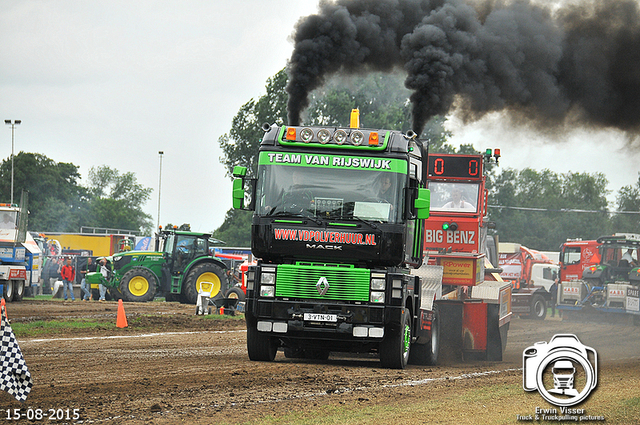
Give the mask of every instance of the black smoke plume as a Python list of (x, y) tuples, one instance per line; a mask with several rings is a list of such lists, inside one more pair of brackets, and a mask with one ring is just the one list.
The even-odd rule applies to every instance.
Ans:
[(320, 0), (319, 13), (302, 19), (298, 22), (294, 36), (294, 51), (289, 63), (288, 104), (289, 125), (299, 124), (303, 110), (307, 107), (309, 93), (323, 84), (324, 79), (333, 74), (349, 74), (402, 69), (406, 72), (405, 86), (411, 90), (413, 130), (420, 135), (425, 123), (433, 116), (457, 110), (466, 120), (475, 120), (490, 112), (507, 111), (513, 119), (542, 128), (562, 128), (566, 126), (579, 126), (620, 129), (634, 136), (640, 132), (640, 9), (637, 0), (583, 0), (561, 6), (530, 0), (466, 0)]

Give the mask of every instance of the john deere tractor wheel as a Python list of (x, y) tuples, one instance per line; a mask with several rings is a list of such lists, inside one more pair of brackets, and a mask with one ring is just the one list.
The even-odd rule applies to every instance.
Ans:
[(223, 268), (213, 263), (204, 263), (196, 266), (191, 270), (186, 278), (183, 282), (182, 294), (184, 295), (184, 301), (189, 304), (196, 304), (199, 291), (202, 289), (208, 291), (211, 287), (211, 299), (218, 298), (222, 296), (225, 292), (227, 287), (227, 281), (225, 272)]
[(141, 302), (147, 302), (153, 300), (155, 295), (157, 286), (154, 274), (149, 270), (142, 268), (135, 268), (125, 273), (120, 284), (120, 291), (122, 294), (124, 301)]
[[(123, 299), (123, 295), (118, 287), (109, 287), (107, 293), (107, 297), (108, 301), (110, 297), (111, 300), (119, 301), (117, 300)], [(99, 291), (98, 294), (98, 298), (96, 298), (95, 292), (94, 295), (94, 299), (98, 299), (99, 297)]]

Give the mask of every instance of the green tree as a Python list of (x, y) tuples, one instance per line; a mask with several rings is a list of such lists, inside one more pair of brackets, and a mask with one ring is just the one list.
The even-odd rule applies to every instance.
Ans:
[(621, 188), (617, 193), (616, 200), (617, 210), (622, 213), (613, 216), (612, 221), (612, 227), (613, 231), (617, 232), (636, 233), (640, 232), (640, 201), (640, 174), (635, 185), (628, 185)]
[[(602, 173), (574, 173), (558, 174), (548, 170), (538, 171), (527, 168), (519, 171), (508, 168), (493, 176), (489, 194), (489, 210), (490, 220), (496, 223), (500, 240), (520, 243), (534, 249), (545, 250), (555, 250), (568, 238), (594, 239), (606, 233), (609, 228), (606, 194), (607, 180)], [(596, 213), (587, 211), (601, 211)]]
[(231, 209), (227, 211), (223, 224), (213, 232), (213, 237), (224, 242), (226, 246), (241, 247), (251, 247), (251, 233), (250, 233), (252, 217), (252, 213), (248, 211)]
[(243, 105), (233, 119), (230, 131), (219, 138), (218, 142), (224, 154), (220, 161), (227, 167), (227, 175), (231, 176), (233, 169), (236, 165), (247, 166), (249, 175), (255, 174), (257, 166), (257, 156), (261, 138), (264, 133), (261, 127), (263, 123), (281, 125), (286, 122), (286, 107), (287, 99), (285, 89), (287, 77), (284, 69), (267, 81), (266, 94), (256, 100), (252, 99)]
[(88, 177), (89, 213), (85, 226), (145, 231), (150, 232), (152, 228), (152, 217), (142, 211), (142, 206), (150, 199), (151, 188), (146, 188), (138, 183), (134, 173), (130, 172), (122, 174), (114, 169), (104, 165), (90, 168)]
[[(57, 163), (51, 159), (41, 154), (21, 152), (14, 156), (14, 202), (18, 202), (22, 190), (29, 191), (29, 228), (41, 231), (77, 231), (80, 222), (87, 212), (87, 203), (86, 190), (77, 183), (80, 177), (78, 167), (70, 163)], [(11, 196), (10, 192), (11, 182), (11, 159), (7, 158), (0, 166), (0, 195), (3, 202), (9, 202)]]

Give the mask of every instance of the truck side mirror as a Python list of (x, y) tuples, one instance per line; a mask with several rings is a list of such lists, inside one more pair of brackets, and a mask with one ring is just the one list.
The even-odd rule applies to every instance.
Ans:
[[(233, 170), (233, 177), (239, 177), (233, 180), (232, 193), (233, 207), (234, 209), (253, 210), (255, 206), (252, 195), (255, 191), (256, 181), (255, 179), (249, 179), (251, 189), (248, 194), (245, 191), (245, 184), (247, 171), (247, 167), (235, 166)], [(247, 195), (249, 195), (250, 200), (247, 206), (245, 200), (247, 199)]]
[(233, 200), (233, 209), (243, 209), (244, 205), (244, 179), (240, 178), (237, 178), (233, 180), (232, 196)]
[(414, 202), (414, 206), (417, 219), (428, 219), (430, 212), (430, 190), (425, 188), (418, 188), (417, 196)]

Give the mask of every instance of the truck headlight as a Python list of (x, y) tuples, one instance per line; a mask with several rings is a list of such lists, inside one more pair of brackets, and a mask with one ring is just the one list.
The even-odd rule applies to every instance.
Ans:
[(371, 290), (384, 291), (385, 289), (385, 279), (383, 278), (372, 278), (371, 281)]
[(262, 285), (263, 284), (271, 285), (275, 284), (275, 274), (271, 273), (263, 273), (262, 272), (260, 281)]
[(370, 302), (375, 303), (384, 303), (385, 301), (385, 293), (383, 292), (371, 292), (370, 295)]
[(265, 285), (261, 285), (260, 291), (260, 295), (263, 297), (274, 297), (275, 293), (275, 287), (273, 286)]

